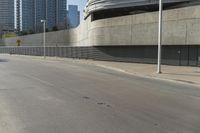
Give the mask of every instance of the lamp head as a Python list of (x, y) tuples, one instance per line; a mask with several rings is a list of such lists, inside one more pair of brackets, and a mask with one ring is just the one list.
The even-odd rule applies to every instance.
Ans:
[(46, 20), (41, 20), (41, 24), (42, 23), (46, 22)]

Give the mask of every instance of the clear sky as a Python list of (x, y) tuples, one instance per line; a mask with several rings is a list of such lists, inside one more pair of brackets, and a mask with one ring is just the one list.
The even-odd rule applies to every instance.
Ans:
[(78, 5), (79, 7), (80, 13), (81, 11), (81, 15), (82, 17), (82, 13), (84, 8), (86, 4), (86, 1), (88, 0), (68, 0), (68, 6), (69, 4), (74, 5)]

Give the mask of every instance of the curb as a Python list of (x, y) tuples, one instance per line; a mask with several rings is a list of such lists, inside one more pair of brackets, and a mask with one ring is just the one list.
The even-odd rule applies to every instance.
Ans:
[(126, 71), (122, 69), (117, 68), (104, 65), (94, 64), (96, 63), (92, 64), (98, 67), (101, 67), (107, 69), (113, 70), (114, 71), (121, 72), (126, 74), (135, 76), (143, 78), (149, 78), (158, 80), (171, 82), (176, 83), (182, 84), (185, 85), (190, 85), (198, 87), (200, 87), (200, 84), (199, 84), (195, 82), (186, 81), (182, 80), (171, 79), (160, 77), (149, 75), (135, 73), (131, 73)]

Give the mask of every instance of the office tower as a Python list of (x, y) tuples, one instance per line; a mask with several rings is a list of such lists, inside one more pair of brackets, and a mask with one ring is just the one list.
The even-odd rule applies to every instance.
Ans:
[(9, 31), (13, 31), (14, 29), (14, 0), (0, 0), (0, 32), (4, 31), (2, 30)]
[(48, 1), (44, 0), (34, 0), (34, 10), (35, 8), (34, 15), (34, 31), (37, 32), (42, 32), (43, 28), (43, 23), (42, 25), (41, 20), (46, 20), (46, 2)]
[(67, 13), (68, 19), (67, 18), (68, 23), (68, 27), (70, 28), (74, 28), (78, 26), (80, 23), (80, 11), (78, 11), (78, 6), (76, 5), (69, 5)]
[(66, 28), (67, 26), (67, 13), (66, 15), (67, 7), (67, 0), (57, 0), (57, 12), (56, 10), (57, 14), (56, 23), (59, 29), (60, 28), (63, 29), (61, 28)]
[(40, 32), (43, 30), (43, 26), (41, 22), (41, 20), (46, 20), (47, 24), (46, 24), (48, 29), (50, 30), (55, 26), (59, 28), (60, 29), (64, 28), (64, 26), (66, 18), (66, 8), (67, 4), (66, 0), (16, 0), (16, 16), (19, 16), (17, 17), (16, 18), (16, 28), (18, 24), (19, 26), (20, 24), (20, 31), (28, 31), (32, 30), (36, 32)]
[(67, 7), (67, 0), (46, 0), (46, 12), (47, 28), (49, 28), (50, 29), (55, 26), (59, 29), (61, 29), (65, 28), (67, 15), (66, 13)]
[(30, 1), (24, 0), (16, 0), (15, 3), (15, 27), (17, 30), (18, 31), (32, 31), (34, 28), (34, 0), (28, 0)]

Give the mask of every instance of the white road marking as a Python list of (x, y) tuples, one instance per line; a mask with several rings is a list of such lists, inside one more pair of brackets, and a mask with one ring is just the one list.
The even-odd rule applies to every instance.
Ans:
[(50, 86), (54, 86), (55, 85), (47, 81), (41, 79), (37, 77), (33, 76), (29, 74), (30, 75), (26, 74), (22, 74), (28, 78), (30, 78), (39, 82), (46, 85)]

